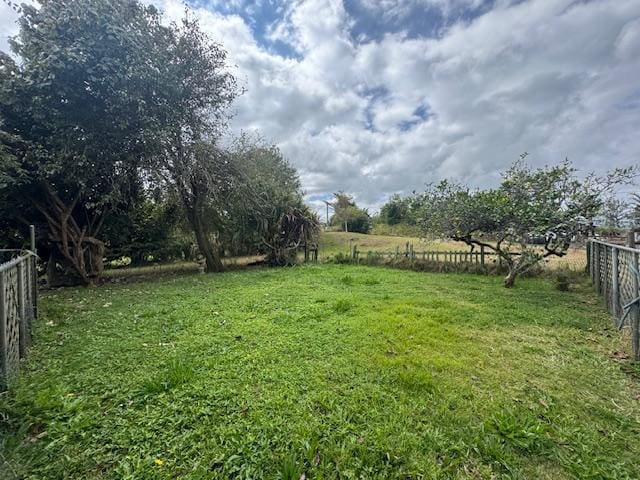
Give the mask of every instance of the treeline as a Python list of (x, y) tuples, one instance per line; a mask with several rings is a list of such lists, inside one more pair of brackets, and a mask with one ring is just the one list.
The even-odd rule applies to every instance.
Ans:
[(318, 226), (316, 217), (303, 203), (299, 176), (275, 146), (247, 134), (231, 140), (225, 130), (232, 102), (242, 91), (230, 71), (225, 50), (208, 38), (188, 12), (181, 22), (166, 25), (156, 7), (129, 0), (50, 0), (36, 8), (26, 5), (20, 6), (19, 35), (10, 41), (11, 55), (0, 51), (0, 242), (9, 246), (20, 246), (27, 224), (38, 225), (40, 255), (46, 255), (50, 279), (67, 283), (93, 284), (103, 272), (105, 258), (127, 257), (136, 262), (192, 257), (194, 241), (210, 272), (223, 269), (223, 256), (244, 253), (266, 253), (269, 263), (281, 265), (293, 262), (297, 246), (312, 239)]

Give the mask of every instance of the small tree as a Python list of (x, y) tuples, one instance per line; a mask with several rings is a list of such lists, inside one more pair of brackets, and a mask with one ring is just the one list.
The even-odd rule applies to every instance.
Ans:
[(227, 205), (229, 232), (233, 236), (229, 240), (234, 244), (248, 246), (267, 254), (267, 263), (278, 266), (294, 264), (298, 247), (314, 242), (319, 230), (319, 222), (316, 215), (304, 204), (299, 177), (296, 170), (283, 156), (277, 147), (269, 144), (260, 139), (243, 134), (236, 139), (230, 150), (231, 160), (237, 170), (237, 183)]
[(624, 225), (627, 214), (628, 205), (624, 200), (611, 196), (604, 200), (602, 212), (603, 222), (603, 226), (614, 229), (621, 229)]
[[(597, 177), (592, 174), (582, 181), (576, 178), (576, 172), (568, 161), (556, 166), (533, 170), (520, 160), (514, 164), (503, 176), (502, 184), (496, 189), (472, 191), (468, 188), (445, 181), (429, 189), (424, 193), (420, 225), (425, 235), (436, 235), (464, 242), (472, 247), (481, 246), (495, 251), (509, 269), (504, 281), (504, 287), (512, 287), (517, 276), (524, 273), (548, 256), (565, 256), (573, 238), (587, 229), (590, 223), (600, 212), (603, 204), (602, 193), (615, 185), (634, 177), (635, 169), (618, 169), (603, 177)], [(531, 245), (534, 238), (544, 238), (543, 246)]]
[(366, 209), (359, 208), (351, 196), (341, 191), (334, 194), (335, 199), (332, 204), (335, 212), (331, 220), (331, 224), (343, 226), (345, 232), (369, 233), (371, 226), (371, 218)]
[(408, 199), (402, 198), (399, 194), (395, 194), (381, 207), (380, 214), (380, 220), (387, 225), (396, 225), (407, 221), (407, 218), (409, 214), (409, 203)]
[(632, 202), (627, 214), (627, 218), (632, 228), (636, 229), (640, 228), (640, 194), (634, 193), (632, 196)]

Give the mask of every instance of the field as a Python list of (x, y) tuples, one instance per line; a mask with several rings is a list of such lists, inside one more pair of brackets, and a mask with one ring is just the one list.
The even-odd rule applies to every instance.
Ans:
[[(402, 253), (408, 244), (413, 244), (415, 251), (469, 251), (469, 246), (461, 242), (437, 240), (429, 241), (416, 237), (377, 235), (370, 235), (358, 233), (338, 232), (329, 231), (321, 233), (319, 245), (320, 258), (329, 258), (339, 253), (347, 254), (353, 245), (357, 246), (358, 250), (366, 254), (367, 251), (375, 251), (394, 252), (398, 247)], [(586, 252), (584, 248), (570, 248), (567, 254), (563, 257), (550, 257), (546, 262), (546, 267), (551, 269), (566, 268), (577, 271), (583, 271), (586, 266)]]
[(527, 479), (638, 478), (640, 467), (640, 415), (638, 371), (624, 360), (623, 342), (587, 285), (579, 285), (571, 292), (559, 292), (543, 279), (523, 279), (514, 290), (503, 289), (499, 278), (457, 274), (429, 274), (359, 266), (313, 265), (282, 269), (254, 269), (214, 275), (182, 275), (143, 282), (47, 292), (33, 348), (17, 382), (0, 399), (0, 478), (52, 479), (379, 478), (523, 478)]

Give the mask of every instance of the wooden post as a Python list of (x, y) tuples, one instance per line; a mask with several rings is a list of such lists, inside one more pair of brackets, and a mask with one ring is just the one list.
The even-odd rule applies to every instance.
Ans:
[(0, 387), (5, 385), (8, 375), (8, 368), (7, 333), (6, 329), (7, 325), (7, 321), (6, 302), (4, 281), (5, 283), (5, 276), (3, 272), (0, 272)]
[(18, 298), (19, 331), (19, 357), (23, 359), (26, 354), (26, 351), (28, 343), (28, 328), (25, 304), (26, 302), (25, 287), (25, 277), (24, 260), (16, 264), (17, 274), (17, 280), (18, 286), (17, 290)]
[[(636, 362), (640, 360), (640, 307), (637, 303), (633, 308), (631, 321), (632, 331), (632, 344), (633, 358)], [(632, 297), (636, 298), (640, 297), (640, 282), (637, 274), (634, 273), (633, 278), (633, 293)], [(640, 254), (634, 251), (632, 261), (635, 272), (639, 272), (639, 258)]]
[(586, 266), (586, 271), (591, 275), (592, 268), (591, 267), (591, 242), (587, 240), (586, 247), (586, 262), (587, 268)]
[(36, 246), (35, 229), (34, 225), (30, 225), (29, 227), (30, 235), (30, 247), (31, 251), (35, 254), (37, 254), (36, 250)]
[(396, 250), (395, 259), (398, 260), (399, 256), (399, 246), (396, 246)]
[(609, 277), (608, 260), (607, 262), (609, 246), (604, 246), (603, 251), (604, 251), (603, 266), (603, 280), (601, 285), (602, 289), (603, 296), (605, 297), (605, 304), (608, 304), (609, 296)]
[(597, 293), (599, 294), (601, 293), (600, 280), (600, 255), (601, 245), (598, 243), (594, 243), (595, 257), (594, 268), (595, 266), (595, 288)]
[(29, 278), (31, 282), (31, 293), (32, 291), (31, 304), (32, 312), (31, 319), (34, 320), (37, 318), (38, 310), (38, 294), (37, 290), (38, 286), (37, 259), (37, 248), (34, 224), (29, 226), (30, 236), (30, 247), (34, 256), (28, 259), (29, 271)]
[(635, 232), (634, 230), (630, 230), (627, 234), (626, 245), (631, 248), (635, 248)]
[(612, 287), (611, 292), (612, 312), (617, 320), (619, 316), (620, 303), (619, 300), (619, 252), (617, 248), (614, 248), (612, 252)]
[(485, 249), (484, 245), (481, 245), (480, 248), (480, 262), (482, 267), (484, 268), (485, 264)]

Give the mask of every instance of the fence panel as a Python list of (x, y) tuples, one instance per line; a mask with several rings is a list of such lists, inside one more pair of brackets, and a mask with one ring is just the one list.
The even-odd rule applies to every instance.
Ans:
[(25, 356), (27, 348), (31, 341), (31, 329), (33, 321), (37, 314), (37, 278), (36, 259), (35, 255), (28, 253), (0, 265), (0, 386), (5, 386), (9, 378), (17, 373), (20, 359)]
[(640, 361), (640, 272), (638, 267), (640, 255), (640, 250), (595, 240), (590, 240), (587, 258), (589, 270), (594, 288), (598, 294), (602, 295), (608, 310), (613, 315), (616, 326), (620, 329), (628, 328), (631, 330), (633, 358)]

